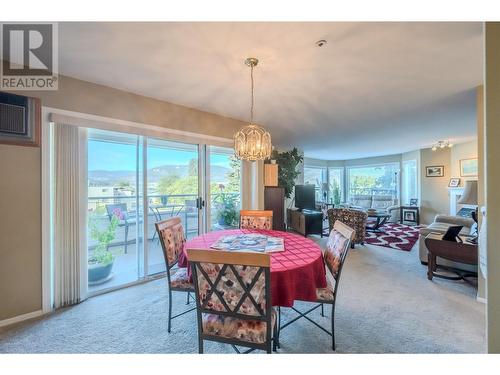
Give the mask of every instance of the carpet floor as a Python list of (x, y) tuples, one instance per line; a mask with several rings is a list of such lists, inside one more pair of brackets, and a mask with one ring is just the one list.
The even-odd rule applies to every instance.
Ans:
[[(349, 252), (342, 276), (336, 310), (336, 327), (337, 353), (484, 353), (486, 349), (485, 340), (485, 305), (475, 301), (476, 289), (466, 283), (436, 279), (427, 281), (426, 268), (420, 264), (417, 251), (389, 251), (376, 245), (358, 246)], [(172, 332), (167, 334), (167, 292), (164, 278), (136, 286), (94, 297), (76, 306), (60, 310), (45, 317), (0, 329), (0, 353), (197, 353), (197, 329), (194, 311), (174, 320)], [(281, 332), (279, 353), (331, 353), (331, 338), (306, 320), (301, 319)], [(205, 353), (233, 353), (231, 346), (206, 342)], [(315, 320), (328, 327), (331, 307), (327, 306), (324, 319), (317, 311), (312, 314)], [(180, 311), (185, 308), (185, 294), (176, 294), (174, 310)], [(290, 309), (281, 309), (284, 320), (295, 315)], [(326, 240), (312, 237), (323, 245)], [(309, 305), (297, 304), (300, 309)]]

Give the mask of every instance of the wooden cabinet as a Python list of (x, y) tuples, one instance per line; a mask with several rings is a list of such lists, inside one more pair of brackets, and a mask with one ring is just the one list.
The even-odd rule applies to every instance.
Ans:
[(323, 230), (322, 226), (323, 222), (323, 216), (322, 212), (312, 211), (306, 210), (300, 211), (291, 209), (287, 209), (287, 221), (289, 228), (305, 236), (312, 234), (320, 234), (323, 238)]
[(275, 187), (279, 186), (278, 185), (278, 165), (276, 164), (264, 164), (264, 186)]
[(265, 187), (264, 192), (264, 210), (273, 210), (273, 230), (279, 230), (284, 231), (285, 229), (284, 207), (285, 201), (284, 188), (280, 187)]

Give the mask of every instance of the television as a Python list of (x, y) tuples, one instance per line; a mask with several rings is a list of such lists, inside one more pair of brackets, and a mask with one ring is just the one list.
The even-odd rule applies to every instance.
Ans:
[(295, 185), (295, 206), (300, 210), (307, 209), (312, 210), (316, 210), (315, 199), (315, 185), (311, 184), (304, 185)]

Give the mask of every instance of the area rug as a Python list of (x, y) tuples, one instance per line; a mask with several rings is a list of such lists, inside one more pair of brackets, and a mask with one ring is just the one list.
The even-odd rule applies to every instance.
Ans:
[(410, 226), (402, 224), (389, 223), (380, 227), (382, 233), (367, 231), (366, 234), (365, 242), (369, 244), (391, 248), (406, 251), (411, 251), (419, 236), (419, 229), (423, 226)]

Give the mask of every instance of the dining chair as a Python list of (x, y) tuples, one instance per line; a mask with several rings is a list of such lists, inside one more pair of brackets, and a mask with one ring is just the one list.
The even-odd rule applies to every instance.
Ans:
[(249, 348), (245, 353), (258, 349), (271, 353), (272, 350), (276, 351), (278, 336), (276, 321), (277, 315), (271, 304), (270, 261), (269, 254), (218, 251), (203, 249), (188, 249), (187, 254), (192, 270), (197, 310), (199, 353), (203, 353), (204, 340), (213, 341), (230, 344), (237, 353), (241, 353), (236, 345)]
[[(305, 312), (300, 311), (294, 307), (290, 308), (300, 315), (282, 326), (279, 321), (280, 330), (284, 328), (301, 318), (305, 318), (331, 336), (332, 336), (332, 349), (335, 350), (334, 318), (337, 293), (342, 269), (345, 260), (350, 247), (350, 243), (354, 238), (355, 234), (355, 230), (346, 225), (340, 221), (336, 221), (333, 226), (328, 239), (326, 248), (323, 255), (324, 262), (330, 275), (327, 274), (327, 288), (318, 288), (316, 291), (316, 305)], [(321, 315), (324, 316), (324, 304), (328, 304), (332, 306), (331, 317), (331, 331), (329, 331), (307, 316), (309, 314), (316, 309), (321, 308)], [(279, 320), (282, 317), (279, 310)]]
[(172, 317), (172, 291), (187, 293), (187, 299), (186, 304), (189, 304), (191, 298), (190, 293), (195, 291), (193, 283), (189, 281), (189, 277), (187, 272), (187, 268), (174, 268), (178, 262), (179, 256), (183, 249), (185, 241), (184, 229), (180, 217), (174, 217), (154, 223), (159, 237), (166, 265), (166, 270), (169, 289), (168, 290), (169, 297), (168, 318), (168, 332), (171, 332), (171, 320), (196, 309), (196, 307), (185, 311)]
[(240, 229), (262, 229), (273, 230), (273, 211), (267, 210), (240, 210)]

